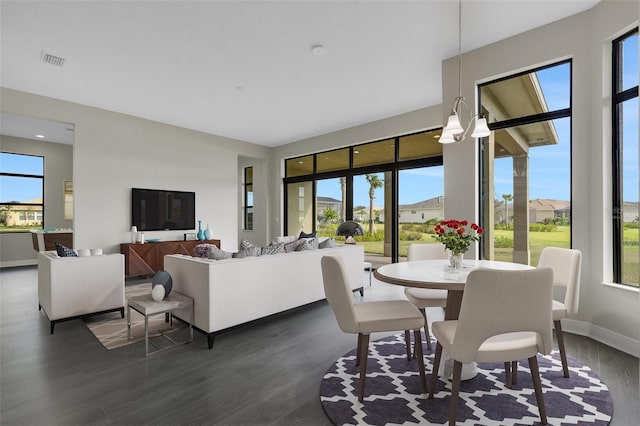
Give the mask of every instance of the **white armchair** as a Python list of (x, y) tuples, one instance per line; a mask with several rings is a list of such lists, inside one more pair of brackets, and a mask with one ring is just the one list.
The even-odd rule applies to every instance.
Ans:
[(55, 251), (38, 253), (38, 289), (39, 309), (43, 310), (50, 323), (50, 330), (52, 335), (56, 323), (77, 318), (114, 311), (119, 311), (124, 319), (125, 294), (124, 289), (124, 256), (120, 254), (115, 254), (73, 257), (58, 257)]

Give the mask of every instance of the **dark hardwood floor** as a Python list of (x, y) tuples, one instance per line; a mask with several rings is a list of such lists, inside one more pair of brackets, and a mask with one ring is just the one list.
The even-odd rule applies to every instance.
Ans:
[[(208, 350), (205, 336), (197, 332), (193, 343), (145, 358), (143, 342), (107, 352), (80, 320), (57, 324), (54, 335), (49, 335), (49, 324), (38, 308), (36, 267), (0, 269), (0, 350), (0, 425), (191, 425), (212, 424), (235, 425), (330, 425), (319, 402), (319, 386), (322, 376), (337, 358), (355, 347), (357, 337), (341, 333), (326, 302), (319, 302), (304, 309), (259, 322), (219, 335), (212, 350)], [(589, 365), (610, 388), (614, 401), (613, 425), (638, 425), (640, 417), (638, 359), (587, 338), (568, 334), (567, 339), (568, 353)], [(402, 297), (401, 289), (375, 281), (373, 287), (366, 287), (364, 301), (394, 296)], [(434, 309), (430, 319), (437, 319), (438, 311)], [(363, 282), (368, 282), (368, 275), (363, 275)]]

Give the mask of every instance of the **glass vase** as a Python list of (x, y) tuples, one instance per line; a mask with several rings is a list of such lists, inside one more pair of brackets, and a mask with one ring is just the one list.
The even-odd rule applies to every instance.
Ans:
[(455, 270), (457, 270), (462, 269), (462, 265), (464, 253), (452, 253), (449, 258), (450, 267)]
[(198, 228), (197, 239), (201, 241), (205, 239), (204, 231), (203, 230), (201, 224), (202, 220), (198, 220)]

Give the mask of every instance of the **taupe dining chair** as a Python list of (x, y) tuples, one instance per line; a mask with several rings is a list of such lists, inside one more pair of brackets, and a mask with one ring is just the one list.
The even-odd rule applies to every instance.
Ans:
[(562, 301), (553, 300), (553, 319), (555, 332), (563, 368), (564, 377), (569, 377), (569, 373), (566, 356), (561, 320), (569, 315), (575, 315), (578, 311), (581, 265), (581, 253), (579, 250), (555, 247), (545, 247), (541, 253), (538, 264), (538, 268), (551, 268), (553, 271), (553, 282), (554, 290), (563, 291)]
[(449, 425), (455, 425), (457, 416), (462, 364), (473, 362), (483, 363), (500, 362), (506, 363), (528, 358), (534, 389), (542, 423), (546, 424), (547, 420), (537, 359), (537, 353), (548, 354), (552, 348), (552, 270), (548, 268), (519, 271), (495, 270), (482, 269), (471, 271), (467, 278), (458, 320), (441, 321), (432, 323), (432, 329), (437, 341), (435, 358), (432, 372), (429, 398), (433, 398), (438, 380), (438, 371), (443, 349), (454, 359), (454, 365), (451, 400), (449, 416)]
[[(322, 257), (321, 262), (324, 288), (326, 297), (334, 313), (340, 329), (346, 333), (353, 333), (358, 335), (357, 345), (356, 364), (359, 368), (358, 400), (362, 402), (364, 394), (370, 334), (374, 332), (383, 332), (403, 330), (414, 330), (415, 339), (420, 339), (420, 329), (423, 324), (423, 317), (416, 307), (406, 300), (373, 301), (355, 304), (348, 279), (345, 273), (342, 258), (338, 255), (328, 255)], [(427, 393), (424, 362), (421, 345), (418, 345), (417, 354), (419, 371), (423, 392)], [(410, 360), (409, 347), (407, 344), (407, 355)]]
[[(433, 307), (446, 307), (447, 294), (447, 290), (413, 288), (407, 286), (404, 291), (407, 298), (410, 301), (419, 309), (424, 318), (424, 326), (427, 348), (431, 351), (432, 347), (426, 311), (426, 308)], [(413, 244), (409, 245), (407, 259), (409, 261), (439, 259), (447, 259), (447, 253), (443, 244), (439, 243), (433, 244)], [(415, 355), (415, 346), (414, 348), (414, 357)]]

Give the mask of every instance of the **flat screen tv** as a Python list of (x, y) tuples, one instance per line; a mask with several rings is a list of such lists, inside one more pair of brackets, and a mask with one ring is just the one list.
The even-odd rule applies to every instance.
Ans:
[(131, 209), (132, 226), (136, 226), (139, 231), (174, 230), (190, 230), (195, 229), (195, 192), (160, 190), (132, 188), (132, 211)]

